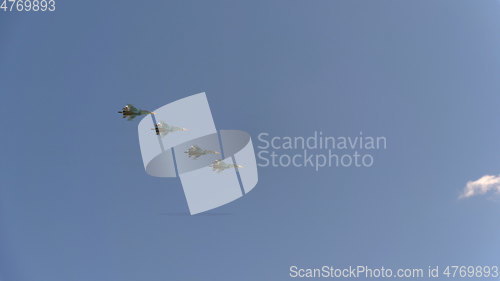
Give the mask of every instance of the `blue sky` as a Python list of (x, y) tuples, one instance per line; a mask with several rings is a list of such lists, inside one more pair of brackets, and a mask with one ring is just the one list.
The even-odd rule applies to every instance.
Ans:
[[(90, 2), (59, 2), (55, 14), (0, 14), (0, 80), (3, 106), (2, 169), (0, 191), (0, 279), (5, 280), (104, 280), (288, 280), (288, 266), (353, 265), (424, 267), (431, 265), (482, 265), (498, 263), (500, 248), (499, 202), (487, 196), (457, 199), (468, 181), (500, 173), (498, 114), (500, 83), (500, 6), (498, 1), (210, 1)], [(198, 92), (206, 92), (218, 129), (244, 129), (255, 139), (261, 131), (284, 136), (308, 136), (318, 130), (330, 135), (380, 135), (388, 137), (387, 150), (377, 155), (375, 166), (368, 169), (337, 169), (259, 168), (259, 185), (244, 198), (215, 210), (212, 215), (189, 216), (179, 180), (148, 177), (143, 168), (137, 138), (137, 122), (124, 122), (116, 112), (126, 103), (152, 109)]]

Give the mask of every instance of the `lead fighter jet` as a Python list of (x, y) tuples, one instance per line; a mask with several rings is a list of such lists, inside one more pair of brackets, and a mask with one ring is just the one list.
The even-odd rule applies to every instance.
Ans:
[(162, 121), (159, 121), (152, 130), (155, 130), (156, 135), (161, 135), (162, 137), (168, 134), (169, 133), (177, 131), (188, 131), (188, 129), (174, 126), (169, 125), (166, 123)]
[(219, 152), (211, 150), (205, 150), (196, 145), (193, 145), (189, 147), (184, 153), (187, 153), (189, 158), (197, 159), (201, 156), (209, 154), (220, 154)]
[(215, 171), (219, 173), (227, 169), (234, 168), (243, 168), (243, 166), (234, 164), (228, 164), (221, 160), (216, 160), (211, 164), (208, 166), (212, 167), (213, 171)]
[(155, 114), (156, 113), (145, 110), (138, 109), (131, 104), (127, 104), (127, 105), (123, 107), (122, 111), (117, 112), (123, 114), (122, 118), (128, 118), (129, 121), (134, 119), (135, 117), (143, 115), (151, 114)]

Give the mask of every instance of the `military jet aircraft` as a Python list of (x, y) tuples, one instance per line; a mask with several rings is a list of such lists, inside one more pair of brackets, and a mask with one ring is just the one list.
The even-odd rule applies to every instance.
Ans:
[(221, 160), (216, 160), (211, 164), (208, 166), (212, 167), (213, 171), (215, 171), (219, 173), (223, 171), (224, 170), (232, 168), (243, 168), (243, 166), (239, 165), (232, 164), (228, 164)]
[(174, 126), (169, 125), (166, 123), (162, 121), (159, 121), (152, 130), (155, 130), (156, 135), (161, 135), (162, 137), (168, 134), (169, 133), (179, 131), (188, 131), (188, 129)]
[(184, 153), (187, 153), (189, 158), (197, 159), (201, 156), (209, 154), (220, 154), (219, 152), (211, 150), (205, 150), (196, 145), (193, 145), (189, 147)]
[(131, 104), (127, 104), (127, 105), (123, 107), (122, 111), (117, 112), (123, 114), (122, 118), (128, 118), (129, 121), (134, 119), (135, 117), (143, 115), (152, 114), (156, 114), (153, 112), (138, 109)]

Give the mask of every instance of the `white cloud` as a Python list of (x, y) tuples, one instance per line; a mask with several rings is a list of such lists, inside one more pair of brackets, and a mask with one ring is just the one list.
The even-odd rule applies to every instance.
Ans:
[(483, 195), (489, 192), (494, 192), (492, 193), (500, 194), (500, 175), (486, 175), (475, 181), (469, 181), (466, 186), (459, 198), (467, 198), (472, 197), (478, 195)]

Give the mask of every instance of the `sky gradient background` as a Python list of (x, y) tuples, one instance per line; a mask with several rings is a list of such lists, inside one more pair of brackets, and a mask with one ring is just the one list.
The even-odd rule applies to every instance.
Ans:
[[(430, 265), (500, 265), (500, 202), (483, 196), (459, 201), (458, 197), (467, 182), (488, 174), (500, 174), (499, 131), (500, 78), (500, 3), (496, 1), (427, 0), (419, 1), (263, 1), (57, 1), (56, 13), (25, 14), (0, 12), (0, 79), (2, 103), (2, 149), (0, 199), (0, 280), (5, 281), (35, 281), (288, 280), (288, 266), (355, 265), (398, 267), (426, 267)], [(116, 113), (127, 102), (143, 108), (155, 108), (198, 92), (206, 92), (218, 128), (247, 130), (255, 141), (260, 131), (276, 135), (309, 136), (316, 130), (328, 135), (380, 135), (388, 137), (388, 149), (377, 154), (375, 166), (368, 169), (259, 168), (259, 185), (245, 197), (205, 215), (189, 216), (179, 179), (150, 178), (143, 169), (137, 137), (137, 120), (128, 123)]]

